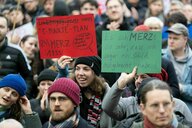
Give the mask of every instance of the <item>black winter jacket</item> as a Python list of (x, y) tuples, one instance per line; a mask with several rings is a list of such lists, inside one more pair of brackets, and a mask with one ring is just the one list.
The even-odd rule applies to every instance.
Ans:
[(1, 78), (8, 74), (12, 73), (17, 74), (15, 73), (20, 73), (21, 75), (24, 79), (28, 77), (30, 72), (28, 69), (26, 60), (24, 58), (23, 54), (18, 49), (8, 46), (7, 38), (4, 38), (6, 39), (2, 42), (3, 44), (4, 45), (0, 46), (0, 78)]

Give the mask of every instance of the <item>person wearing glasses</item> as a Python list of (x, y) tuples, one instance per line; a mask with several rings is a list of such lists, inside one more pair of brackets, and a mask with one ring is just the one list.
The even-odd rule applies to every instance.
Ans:
[(94, 128), (90, 125), (81, 117), (77, 108), (79, 106), (80, 102), (80, 89), (78, 85), (72, 80), (68, 78), (59, 78), (49, 87), (48, 92), (48, 96), (49, 106), (51, 113), (51, 115), (49, 121), (44, 124), (42, 128)]

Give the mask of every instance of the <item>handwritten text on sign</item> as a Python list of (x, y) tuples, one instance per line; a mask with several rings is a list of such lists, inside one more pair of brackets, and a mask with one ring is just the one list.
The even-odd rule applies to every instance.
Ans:
[(104, 31), (102, 34), (102, 72), (131, 72), (134, 66), (135, 66), (139, 67), (137, 73), (159, 73), (161, 70), (161, 41), (162, 37), (161, 36), (161, 32), (142, 32), (122, 31)]
[(97, 49), (95, 31), (94, 19), (93, 15), (80, 15), (76, 16), (66, 16), (58, 17), (38, 18), (37, 21), (37, 29), (39, 41), (40, 52), (41, 58), (57, 58), (63, 55), (67, 55), (72, 57), (87, 56), (92, 56), (97, 55)]

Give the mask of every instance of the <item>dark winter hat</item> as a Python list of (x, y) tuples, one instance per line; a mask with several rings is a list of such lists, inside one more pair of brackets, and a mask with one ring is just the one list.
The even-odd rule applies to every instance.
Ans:
[(41, 71), (39, 75), (37, 80), (38, 84), (38, 86), (40, 82), (44, 80), (49, 80), (54, 81), (57, 75), (57, 72), (54, 71), (50, 69), (43, 69), (45, 70)]
[(101, 61), (100, 57), (92, 56), (88, 57), (80, 57), (76, 59), (74, 67), (75, 65), (75, 67), (79, 64), (84, 64), (90, 67), (91, 67), (91, 68), (95, 73), (98, 77), (99, 76), (101, 72)]
[(24, 96), (26, 92), (27, 86), (25, 81), (22, 77), (21, 75), (17, 74), (8, 74), (7, 76), (3, 77), (3, 78), (0, 82), (0, 88), (5, 87), (9, 87), (15, 90), (19, 93), (20, 96)]
[(61, 78), (57, 79), (56, 81), (54, 81), (53, 85), (49, 87), (48, 92), (48, 98), (51, 94), (51, 93), (55, 92), (59, 92), (64, 94), (70, 98), (76, 105), (79, 105), (80, 101), (80, 89), (78, 85), (72, 80), (68, 78)]

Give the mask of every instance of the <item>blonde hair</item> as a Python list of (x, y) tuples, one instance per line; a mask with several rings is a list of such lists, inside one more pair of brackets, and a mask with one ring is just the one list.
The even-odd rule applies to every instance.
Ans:
[(152, 24), (159, 24), (159, 25), (161, 28), (162, 29), (164, 25), (164, 24), (159, 18), (155, 17), (150, 17), (146, 19), (145, 18), (144, 25), (149, 26)]

